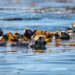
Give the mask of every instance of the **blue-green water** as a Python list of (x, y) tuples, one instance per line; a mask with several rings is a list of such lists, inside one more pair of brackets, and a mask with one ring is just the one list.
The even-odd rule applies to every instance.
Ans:
[[(32, 51), (28, 49), (24, 48), (18, 48), (4, 47), (0, 47), (0, 75), (75, 75), (75, 47), (58, 47), (56, 48), (52, 46), (47, 46), (47, 52), (45, 53), (32, 53)], [(17, 10), (4, 10), (0, 10), (0, 19), (10, 18), (17, 17), (21, 18), (36, 17), (40, 18), (40, 20), (26, 20), (14, 21), (10, 21), (0, 20), (0, 29), (1, 27), (4, 31), (4, 33), (10, 31), (14, 33), (15, 32), (23, 33), (23, 31), (25, 28), (29, 28), (33, 30), (35, 29), (51, 31), (55, 32), (56, 31), (62, 31), (64, 30), (71, 25), (71, 24), (75, 19), (75, 14), (73, 13), (55, 13), (50, 12), (42, 13), (27, 12), (21, 8), (21, 6), (24, 7), (29, 7), (31, 2), (30, 1), (30, 0), (26, 1), (22, 0), (21, 4), (18, 4), (15, 6), (15, 4), (9, 4), (12, 3), (12, 2), (6, 4), (1, 0), (0, 5), (1, 3), (1, 8), (3, 8), (7, 7), (7, 8), (11, 7), (16, 7), (16, 8)], [(53, 7), (63, 7), (68, 5), (69, 6), (74, 6), (75, 4), (75, 0), (74, 2), (70, 2), (66, 3), (56, 2), (51, 0), (51, 2), (41, 2), (44, 0), (31, 0), (39, 3), (39, 4), (36, 6), (41, 7), (45, 6), (44, 7), (48, 6)], [(11, 50), (17, 50), (17, 52), (11, 52)], [(23, 10), (18, 10), (18, 9), (19, 8)], [(65, 49), (65, 52), (62, 51)], [(7, 1), (9, 2), (9, 0)], [(50, 51), (51, 49), (51, 53)]]

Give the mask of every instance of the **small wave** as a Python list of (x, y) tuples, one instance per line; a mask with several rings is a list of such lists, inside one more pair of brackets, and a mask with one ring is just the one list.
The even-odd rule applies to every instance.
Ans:
[(15, 17), (17, 18), (8, 18), (0, 19), (0, 20), (9, 21), (17, 21), (28, 20), (40, 20), (41, 18), (36, 17), (38, 18), (33, 17), (27, 18), (19, 18)]

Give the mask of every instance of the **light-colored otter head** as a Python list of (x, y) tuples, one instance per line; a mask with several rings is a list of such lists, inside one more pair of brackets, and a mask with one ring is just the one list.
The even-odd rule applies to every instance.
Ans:
[(72, 28), (75, 28), (75, 22), (72, 23)]

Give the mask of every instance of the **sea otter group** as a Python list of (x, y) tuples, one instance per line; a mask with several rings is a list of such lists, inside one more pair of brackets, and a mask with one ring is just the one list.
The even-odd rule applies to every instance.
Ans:
[(75, 22), (73, 22), (71, 27), (67, 28), (65, 31), (57, 32), (53, 32), (45, 31), (37, 30), (25, 29), (24, 33), (22, 34), (15, 32), (17, 33), (13, 33), (9, 32), (5, 34), (4, 33), (2, 29), (0, 29), (0, 46), (9, 46), (13, 47), (17, 46), (18, 47), (22, 47), (31, 48), (37, 50), (45, 50), (46, 49), (46, 45), (50, 44), (49, 45), (54, 41), (52, 40), (55, 40), (54, 45), (55, 47), (63, 45), (61, 46), (67, 46), (67, 45), (71, 46), (75, 46)]

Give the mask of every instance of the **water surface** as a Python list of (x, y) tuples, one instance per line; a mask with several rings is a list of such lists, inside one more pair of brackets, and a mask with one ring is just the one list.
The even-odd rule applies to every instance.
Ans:
[[(30, 50), (25, 48), (22, 48), (0, 47), (0, 75), (75, 75), (75, 47), (57, 47), (57, 48), (53, 46), (47, 46), (47, 52), (45, 53), (34, 53)], [(53, 12), (40, 13), (30, 12), (28, 11), (27, 13), (25, 9), (30, 8), (32, 5), (32, 9), (35, 5), (38, 9), (40, 7), (41, 9), (44, 5), (44, 7), (58, 7), (58, 8), (67, 6), (74, 7), (75, 5), (75, 1), (69, 0), (71, 1), (66, 2), (66, 3), (62, 0), (62, 2), (58, 0), (49, 0), (45, 1), (41, 0), (26, 0), (28, 1), (22, 0), (18, 0), (14, 1), (12, 0), (7, 2), (6, 0), (1, 0), (0, 3), (0, 9), (1, 7), (0, 14), (0, 29), (1, 27), (4, 31), (4, 33), (10, 32), (11, 31), (12, 33), (16, 32), (23, 33), (23, 31), (25, 28), (29, 28), (33, 30), (36, 29), (47, 31), (54, 31), (52, 32), (58, 31), (62, 31), (66, 29), (67, 27), (71, 26), (71, 24), (74, 20), (75, 22), (75, 14), (73, 13), (60, 13), (56, 12), (52, 13)], [(2, 19), (13, 18), (17, 18), (15, 17), (24, 19), (22, 20), (18, 20), (10, 21), (4, 20)], [(34, 18), (32, 17), (39, 18), (41, 18), (38, 20), (25, 20), (25, 18), (31, 18), (29, 17)], [(4, 9), (7, 8), (15, 8), (16, 6), (16, 10), (10, 9)], [(36, 5), (31, 2), (37, 2), (37, 4)], [(11, 50), (16, 50), (16, 52), (11, 52)], [(16, 1), (20, 1), (21, 2), (16, 2)]]

